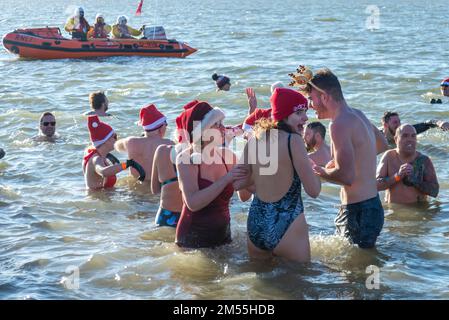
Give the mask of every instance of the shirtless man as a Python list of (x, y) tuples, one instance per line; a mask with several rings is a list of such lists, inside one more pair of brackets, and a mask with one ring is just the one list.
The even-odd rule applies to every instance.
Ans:
[(306, 144), (309, 158), (318, 166), (324, 166), (331, 160), (331, 156), (330, 147), (326, 144), (325, 139), (326, 130), (324, 125), (319, 122), (312, 122), (307, 125), (304, 131), (304, 140)]
[(111, 116), (111, 114), (107, 113), (108, 108), (109, 104), (109, 101), (105, 94), (101, 91), (96, 91), (98, 92), (93, 92), (89, 94), (89, 101), (91, 109), (91, 111), (85, 112), (84, 115), (88, 115), (107, 116)]
[[(120, 152), (128, 152), (128, 159), (133, 159), (142, 166), (146, 174), (145, 181), (151, 182), (151, 177), (153, 162), (153, 157), (158, 146), (163, 144), (168, 145), (173, 145), (172, 141), (168, 139), (164, 139), (167, 125), (166, 118), (163, 114), (158, 111), (155, 105), (151, 104), (141, 109), (140, 114), (140, 124), (142, 125), (145, 132), (143, 137), (130, 137), (119, 140), (115, 143), (115, 149)], [(131, 173), (136, 179), (139, 175), (138, 172), (132, 168)]]
[(397, 147), (386, 152), (381, 159), (377, 169), (377, 182), (378, 190), (386, 190), (385, 201), (389, 203), (413, 203), (427, 201), (427, 196), (437, 197), (439, 190), (439, 186), (434, 167), (430, 158), (416, 151), (417, 138), (416, 137), (416, 130), (413, 125), (405, 124), (396, 129), (395, 140)]
[[(395, 138), (395, 133), (397, 128), (401, 125), (401, 121), (398, 113), (396, 112), (386, 111), (382, 118), (382, 125), (383, 127), (382, 132), (387, 140), (389, 145), (394, 148), (396, 147)], [(413, 126), (415, 129), (417, 134), (423, 133), (429, 129), (438, 127), (444, 131), (449, 131), (449, 122), (444, 121), (440, 120), (429, 120), (427, 121), (415, 124)]]
[(313, 109), (315, 109), (318, 119), (328, 119), (332, 121), (329, 126), (334, 160), (334, 164), (326, 167), (314, 166), (316, 174), (331, 182), (342, 185), (340, 194), (341, 202), (341, 209), (335, 220), (337, 234), (343, 235), (361, 248), (373, 248), (383, 226), (384, 220), (384, 212), (378, 194), (375, 176), (376, 168), (376, 156), (378, 149), (376, 145), (376, 136), (372, 125), (362, 112), (349, 107), (344, 99), (338, 79), (329, 69), (321, 69), (313, 77), (307, 86)]

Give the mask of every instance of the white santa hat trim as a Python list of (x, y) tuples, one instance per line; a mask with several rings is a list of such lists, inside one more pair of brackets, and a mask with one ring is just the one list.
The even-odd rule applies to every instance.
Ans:
[[(208, 129), (217, 122), (222, 120), (226, 117), (224, 113), (220, 108), (216, 107), (215, 107), (205, 115), (203, 119), (198, 123), (199, 122), (194, 123), (194, 127), (192, 131), (192, 139), (199, 138), (201, 138), (202, 134), (204, 130)], [(198, 141), (193, 140), (193, 144), (194, 143)]]
[[(97, 148), (98, 147), (104, 143), (114, 134), (114, 130), (111, 130), (106, 136), (104, 139), (95, 141), (92, 142), (94, 146), (95, 147)], [(92, 126), (95, 127), (94, 124), (97, 122), (94, 122)]]
[(243, 123), (242, 128), (245, 132), (252, 132), (253, 130), (252, 126), (246, 123)]
[(157, 128), (163, 124), (167, 120), (165, 116), (148, 125), (144, 126), (143, 125), (144, 130), (153, 130)]

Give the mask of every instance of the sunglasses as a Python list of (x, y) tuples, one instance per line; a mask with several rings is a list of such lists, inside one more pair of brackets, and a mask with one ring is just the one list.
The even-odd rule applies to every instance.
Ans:
[(43, 126), (50, 126), (48, 125), (55, 126), (56, 124), (56, 122), (43, 122), (43, 124), (42, 122)]

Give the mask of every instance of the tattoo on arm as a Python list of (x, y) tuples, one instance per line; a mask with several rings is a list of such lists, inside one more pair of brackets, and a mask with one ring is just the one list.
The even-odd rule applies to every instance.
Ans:
[(439, 190), (439, 185), (433, 165), (430, 159), (428, 158), (424, 161), (425, 165), (423, 167), (423, 178), (413, 182), (414, 187), (425, 194), (433, 197), (437, 197)]

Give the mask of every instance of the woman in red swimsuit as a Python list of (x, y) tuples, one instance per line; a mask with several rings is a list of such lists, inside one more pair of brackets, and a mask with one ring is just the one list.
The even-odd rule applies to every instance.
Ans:
[(114, 144), (117, 139), (117, 136), (112, 128), (107, 124), (100, 121), (97, 115), (88, 117), (88, 125), (90, 136), (93, 146), (87, 149), (82, 164), (86, 187), (90, 189), (112, 188), (115, 184), (117, 179), (116, 174), (130, 167), (142, 167), (132, 160), (128, 160), (122, 163), (111, 164), (108, 159), (108, 155), (114, 148)]
[[(184, 111), (181, 117), (182, 125), (188, 135), (191, 144), (177, 156), (177, 163), (178, 179), (183, 199), (183, 207), (176, 231), (176, 243), (182, 247), (198, 248), (203, 247), (216, 247), (231, 242), (229, 202), (234, 192), (232, 181), (246, 175), (242, 169), (235, 166), (237, 159), (231, 150), (223, 147), (225, 129), (222, 122), (225, 117), (224, 113), (218, 108), (213, 108), (206, 102), (199, 102), (195, 105)], [(241, 200), (246, 201), (252, 195), (249, 191), (243, 190), (238, 192)]]

